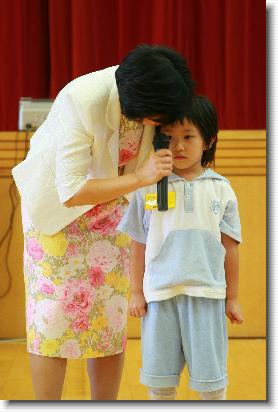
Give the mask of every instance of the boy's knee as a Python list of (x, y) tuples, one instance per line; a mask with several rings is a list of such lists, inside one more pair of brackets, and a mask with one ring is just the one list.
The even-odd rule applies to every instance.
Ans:
[(174, 387), (162, 388), (150, 387), (149, 390), (149, 399), (152, 400), (174, 400), (176, 396), (176, 388)]
[(218, 400), (226, 400), (226, 392), (227, 388), (226, 387), (215, 391), (201, 392), (199, 392), (200, 399), (203, 400), (213, 400), (211, 401)]

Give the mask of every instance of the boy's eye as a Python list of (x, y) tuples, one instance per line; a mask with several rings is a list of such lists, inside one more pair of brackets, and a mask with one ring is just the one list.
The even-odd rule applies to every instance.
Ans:
[(188, 140), (192, 138), (194, 136), (189, 135), (185, 135), (184, 138), (186, 140)]

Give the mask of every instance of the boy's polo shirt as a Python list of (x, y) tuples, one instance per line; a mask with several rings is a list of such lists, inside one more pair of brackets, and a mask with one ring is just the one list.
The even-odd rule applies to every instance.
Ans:
[(224, 264), (226, 250), (221, 242), (221, 232), (241, 243), (241, 230), (237, 200), (228, 180), (208, 168), (203, 174), (189, 182), (174, 173), (168, 177), (168, 192), (175, 192), (175, 206), (167, 211), (145, 210), (146, 194), (157, 193), (157, 184), (152, 185), (135, 192), (124, 216), (118, 227), (119, 231), (127, 233), (135, 241), (146, 244), (145, 259), (145, 270), (143, 284), (144, 294), (147, 302), (163, 300), (182, 294), (219, 299), (224, 299), (226, 295), (226, 286)]

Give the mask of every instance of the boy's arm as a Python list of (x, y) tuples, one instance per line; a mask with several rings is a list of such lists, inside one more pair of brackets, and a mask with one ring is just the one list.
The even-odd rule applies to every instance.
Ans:
[(221, 232), (221, 241), (226, 250), (225, 263), (225, 271), (227, 287), (226, 292), (226, 299), (237, 299), (238, 295), (239, 273), (239, 259), (238, 246), (238, 242), (227, 235)]
[(131, 292), (129, 304), (129, 312), (131, 316), (141, 317), (145, 316), (147, 308), (146, 300), (145, 300), (143, 292), (143, 280), (145, 268), (145, 249), (146, 245), (133, 240), (131, 242), (130, 274), (131, 278), (130, 292)]
[(239, 274), (239, 263), (238, 242), (229, 236), (221, 232), (221, 241), (226, 250), (225, 263), (225, 273), (227, 286), (226, 293), (226, 313), (232, 323), (243, 323), (243, 318), (240, 306), (237, 300), (238, 296)]
[(147, 240), (147, 233), (148, 229), (145, 227), (144, 220), (145, 213), (144, 200), (144, 191), (136, 191), (132, 197), (128, 207), (121, 221), (117, 227), (117, 230), (127, 234), (131, 239), (130, 273), (131, 279), (131, 283), (129, 305), (129, 314), (138, 317), (143, 317), (146, 313), (146, 301), (143, 292), (143, 280), (145, 268), (145, 244)]

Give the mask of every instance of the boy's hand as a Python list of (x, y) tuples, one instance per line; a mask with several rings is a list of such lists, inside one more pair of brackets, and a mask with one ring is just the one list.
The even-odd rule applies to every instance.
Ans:
[(242, 314), (240, 305), (236, 299), (231, 299), (227, 298), (225, 304), (225, 311), (227, 316), (230, 320), (232, 324), (234, 323), (239, 324), (243, 323), (243, 316)]
[(139, 317), (143, 317), (146, 315), (147, 309), (147, 305), (143, 292), (132, 292), (130, 298), (128, 309), (129, 309), (129, 314), (132, 316)]

